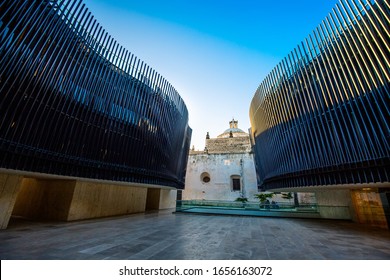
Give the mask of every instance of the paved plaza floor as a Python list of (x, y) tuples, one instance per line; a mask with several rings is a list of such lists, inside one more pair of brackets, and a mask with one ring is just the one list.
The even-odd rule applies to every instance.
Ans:
[(66, 260), (105, 259), (124, 260), (128, 259), (145, 260), (210, 260), (226, 260), (235, 259), (250, 260), (254, 259), (275, 260), (390, 260), (390, 231), (366, 226), (347, 221), (309, 219), (212, 215), (182, 214), (163, 211), (66, 223), (52, 222), (31, 222), (13, 218), (7, 230), (0, 230), (0, 256), (1, 260), (14, 259), (21, 260), (25, 259), (48, 260), (55, 259)]

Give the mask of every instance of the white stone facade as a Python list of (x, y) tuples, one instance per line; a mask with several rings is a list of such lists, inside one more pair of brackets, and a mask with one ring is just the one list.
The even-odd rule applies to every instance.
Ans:
[(187, 167), (185, 186), (182, 196), (182, 200), (212, 200), (233, 201), (242, 195), (249, 199), (247, 201), (257, 201), (253, 194), (258, 193), (255, 167), (248, 134), (237, 128), (237, 121), (230, 121), (230, 128), (216, 138), (206, 139), (206, 146), (204, 151), (190, 151)]

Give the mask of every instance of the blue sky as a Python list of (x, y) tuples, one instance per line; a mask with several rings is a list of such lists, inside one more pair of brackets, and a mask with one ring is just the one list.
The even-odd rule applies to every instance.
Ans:
[(233, 118), (239, 121), (239, 127), (245, 131), (250, 127), (249, 114), (250, 103), (258, 86), (269, 72), (290, 52), (321, 23), (338, 1), (334, 0), (307, 0), (273, 1), (253, 0), (221, 1), (205, 0), (190, 1), (168, 0), (164, 1), (148, 0), (83, 0), (86, 5), (98, 21), (121, 45), (144, 61), (172, 84), (184, 100), (189, 111), (189, 123), (193, 130), (192, 143), (197, 150), (203, 150), (207, 131), (214, 138), (228, 128), (228, 122)]

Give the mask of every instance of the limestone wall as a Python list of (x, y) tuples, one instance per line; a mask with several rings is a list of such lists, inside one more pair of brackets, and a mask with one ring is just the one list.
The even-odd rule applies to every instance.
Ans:
[(58, 180), (27, 178), (23, 178), (21, 182), (21, 187), (12, 214), (18, 216), (34, 219), (60, 220), (67, 221), (93, 218), (142, 212), (145, 211), (147, 188), (100, 183), (71, 180)]
[(176, 204), (177, 190), (161, 189), (160, 196), (159, 207), (160, 211), (162, 209), (168, 209), (175, 208), (176, 206)]
[(142, 212), (145, 211), (147, 192), (147, 188), (142, 188), (123, 186), (103, 184), (87, 182), (77, 182), (76, 185), (72, 202), (69, 212), (68, 220), (74, 220), (119, 215)]
[(21, 182), (21, 188), (17, 198), (13, 212), (13, 215), (20, 216), (32, 219), (40, 219), (61, 220), (66, 221), (68, 218), (68, 213), (73, 197), (76, 181), (74, 180), (54, 180), (46, 179), (24, 178)]
[(147, 191), (146, 206), (146, 210), (157, 210), (159, 209), (160, 195), (161, 190), (158, 188), (148, 188)]
[(0, 173), (0, 229), (5, 229), (7, 226), (13, 210), (17, 197), (17, 195), (20, 189), (20, 183), (23, 177), (16, 175), (12, 175), (8, 174)]
[(222, 138), (217, 138), (207, 139), (206, 142), (206, 146), (208, 153), (212, 154), (229, 153), (248, 153), (251, 151), (251, 147), (248, 136), (244, 137)]
[(351, 191), (347, 189), (343, 190), (334, 190), (325, 191), (316, 191), (316, 198), (319, 212), (322, 218), (333, 219), (344, 219), (349, 220), (354, 219), (355, 215), (353, 208), (350, 192)]
[(28, 177), (23, 176), (27, 174), (19, 174), (16, 170), (11, 173), (6, 173), (0, 172), (0, 228), (3, 229), (7, 228), (11, 215), (34, 220), (46, 220), (69, 221), (95, 218), (144, 212), (148, 210), (157, 210), (162, 209), (175, 208), (176, 204), (176, 200), (177, 190), (172, 188), (163, 188), (160, 186), (140, 185), (128, 184), (103, 181), (88, 181), (77, 178), (53, 178), (53, 176), (45, 176), (45, 174), (36, 174), (28, 173)]
[[(240, 191), (232, 191), (231, 175), (241, 176), (241, 182), (243, 191), (246, 197), (251, 201), (257, 201), (253, 196), (257, 191), (257, 185), (255, 169), (252, 155), (250, 153), (232, 154), (203, 154), (190, 154), (188, 161), (185, 188), (183, 192), (183, 200), (189, 200), (193, 199), (202, 200), (220, 200), (233, 201), (240, 196)], [(206, 171), (210, 176), (210, 182), (203, 182), (201, 176)]]

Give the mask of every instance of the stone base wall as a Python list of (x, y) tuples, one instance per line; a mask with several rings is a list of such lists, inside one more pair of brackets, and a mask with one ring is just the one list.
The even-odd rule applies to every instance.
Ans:
[(388, 222), (390, 213), (389, 205), (389, 201), (386, 195), (386, 191), (389, 193), (390, 189), (384, 189), (384, 192), (379, 192), (377, 188), (367, 188), (367, 190), (352, 190), (351, 195), (354, 207), (356, 214), (357, 222), (387, 229), (389, 228)]
[(160, 210), (167, 209), (171, 209), (176, 207), (177, 190), (175, 190), (161, 189), (160, 196), (159, 204), (159, 208)]
[(21, 216), (30, 219), (54, 220), (67, 221), (68, 217), (69, 209), (71, 205), (76, 184), (76, 180), (51, 180), (28, 178), (22, 178), (20, 189), (12, 214), (16, 216)]
[(347, 190), (340, 190), (318, 191), (316, 193), (316, 197), (317, 201), (318, 209), (322, 218), (331, 219), (341, 219), (350, 220), (355, 219), (355, 216), (353, 208), (350, 194), (350, 190), (346, 189)]
[(152, 187), (132, 185), (118, 184), (106, 182), (84, 181), (80, 179), (56, 179), (40, 177), (25, 177), (22, 175), (14, 174), (0, 173), (0, 228), (5, 229), (8, 225), (11, 216), (18, 216), (33, 220), (45, 220), (70, 221), (103, 217), (144, 212), (148, 210), (154, 210), (174, 208), (176, 203), (176, 190), (172, 189), (160, 188), (157, 186)]
[(21, 188), (20, 183), (22, 179), (22, 176), (8, 174), (4, 174), (0, 173), (0, 229), (5, 229), (7, 226), (13, 210), (20, 188)]
[(145, 210), (147, 192), (147, 188), (141, 188), (104, 184), (85, 182), (77, 182), (73, 196), (72, 202), (69, 210), (68, 221), (73, 220), (85, 219), (103, 217), (135, 213), (144, 212)]
[(147, 188), (140, 188), (98, 183), (85, 182), (73, 180), (51, 180), (28, 178), (22, 180), (21, 188), (14, 207), (13, 215), (25, 217), (31, 219), (39, 219), (68, 221), (118, 215), (125, 214), (136, 213), (145, 211), (146, 198)]

